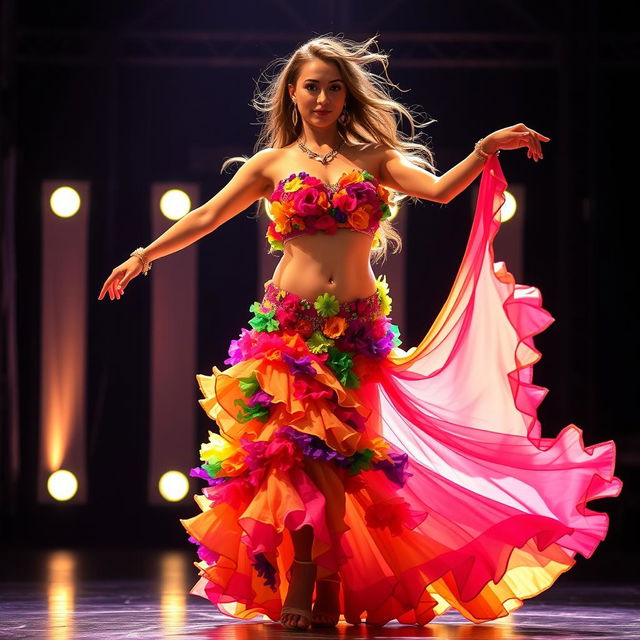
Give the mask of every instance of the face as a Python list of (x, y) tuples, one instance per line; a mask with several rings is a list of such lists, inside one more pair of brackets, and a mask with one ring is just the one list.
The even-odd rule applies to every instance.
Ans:
[(324, 127), (334, 125), (341, 113), (347, 97), (346, 88), (337, 65), (316, 58), (302, 64), (295, 85), (291, 84), (288, 85), (290, 96), (295, 103), (304, 122), (315, 127)]

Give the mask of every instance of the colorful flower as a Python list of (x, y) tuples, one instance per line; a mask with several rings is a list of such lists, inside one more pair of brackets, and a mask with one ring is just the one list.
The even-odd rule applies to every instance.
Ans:
[(355, 169), (350, 172), (343, 175), (338, 182), (338, 189), (341, 190), (345, 188), (348, 185), (356, 183), (361, 182), (365, 179), (364, 172), (358, 169)]
[(295, 192), (303, 186), (303, 180), (298, 176), (293, 175), (286, 181), (283, 187), (283, 190), (288, 193)]
[(301, 216), (306, 217), (311, 215), (318, 216), (329, 210), (330, 204), (326, 191), (315, 187), (307, 187), (296, 192), (293, 198), (293, 203), (295, 207), (295, 211)]
[(314, 306), (320, 316), (327, 317), (333, 316), (337, 314), (340, 308), (340, 304), (336, 297), (332, 294), (324, 293), (317, 297), (314, 303)]
[(354, 228), (360, 230), (364, 230), (368, 228), (370, 224), (370, 216), (372, 207), (369, 205), (364, 205), (349, 213), (348, 216), (349, 224)]
[(250, 307), (250, 311), (254, 313), (254, 318), (249, 320), (249, 324), (258, 331), (263, 331), (268, 332), (275, 331), (280, 327), (278, 320), (274, 318), (275, 310), (272, 310), (266, 313), (262, 311), (260, 302), (256, 301)]
[(209, 437), (209, 441), (202, 444), (199, 451), (201, 461), (209, 461), (212, 457), (217, 460), (222, 460), (232, 455), (237, 449), (237, 445), (225, 439), (218, 434), (208, 431)]
[(335, 315), (325, 319), (322, 330), (325, 335), (331, 338), (339, 338), (345, 331), (347, 324), (346, 318)]
[(237, 449), (237, 451), (231, 456), (220, 462), (220, 474), (224, 476), (232, 477), (240, 475), (246, 470), (245, 457), (245, 452), (241, 449)]
[(391, 311), (391, 307), (392, 299), (389, 295), (389, 286), (386, 280), (386, 275), (380, 274), (376, 280), (377, 293), (380, 300), (381, 307), (381, 311), (383, 315), (388, 316)]
[(323, 335), (323, 333), (319, 331), (315, 331), (308, 340), (305, 341), (310, 351), (315, 354), (318, 354), (327, 352), (328, 347), (334, 344), (334, 340)]
[(393, 536), (401, 534), (404, 528), (415, 526), (413, 515), (407, 502), (399, 496), (380, 503), (375, 503), (368, 506), (365, 512), (365, 518), (367, 526), (373, 528), (381, 528), (388, 527)]
[(311, 378), (296, 377), (293, 384), (295, 397), (301, 400), (309, 400), (307, 399), (318, 400), (325, 398), (330, 399), (334, 393), (332, 389)]

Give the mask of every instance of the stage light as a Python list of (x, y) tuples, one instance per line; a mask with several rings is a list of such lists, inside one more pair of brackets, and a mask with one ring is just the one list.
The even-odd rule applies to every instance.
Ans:
[(515, 198), (510, 192), (505, 190), (504, 193), (505, 201), (502, 206), (500, 210), (500, 219), (502, 223), (506, 222), (514, 216), (517, 208), (517, 203)]
[(55, 499), (61, 501), (65, 501), (70, 499), (76, 494), (78, 487), (78, 482), (75, 475), (69, 471), (60, 469), (50, 475), (47, 482), (47, 488), (51, 496)]
[(63, 186), (54, 190), (51, 194), (49, 202), (51, 209), (55, 215), (64, 218), (68, 218), (76, 214), (80, 207), (81, 201), (80, 196), (77, 190), (68, 186)]
[(158, 485), (160, 493), (165, 500), (173, 502), (179, 501), (185, 497), (189, 489), (189, 483), (187, 477), (180, 471), (171, 470), (163, 474), (160, 479)]
[(185, 216), (191, 209), (191, 200), (189, 196), (184, 190), (175, 188), (167, 190), (160, 198), (159, 205), (161, 213), (170, 220), (178, 220)]

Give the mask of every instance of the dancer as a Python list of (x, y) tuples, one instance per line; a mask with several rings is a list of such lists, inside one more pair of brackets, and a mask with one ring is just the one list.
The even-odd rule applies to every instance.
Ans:
[[(520, 122), (482, 137), (459, 164), (437, 178), (431, 151), (415, 136), (400, 132), (398, 115), (415, 124), (411, 113), (391, 97), (384, 55), (373, 38), (361, 44), (336, 37), (318, 37), (298, 48), (281, 66), (255, 104), (266, 115), (257, 153), (245, 161), (222, 191), (112, 271), (98, 298), (120, 299), (132, 278), (149, 271), (154, 260), (190, 245), (260, 199), (268, 201), (268, 249), (284, 253), (259, 300), (250, 305), (251, 317), (231, 344), (225, 370), (213, 365), (212, 375), (196, 374), (203, 409), (217, 425), (199, 451), (201, 464), (190, 472), (208, 484), (195, 499), (202, 512), (180, 521), (197, 547), (199, 579), (190, 592), (208, 599), (228, 616), (246, 619), (262, 614), (290, 629), (363, 622), (425, 624), (452, 607), (476, 623), (503, 617), (549, 586), (574, 564), (576, 552), (588, 558), (607, 533), (607, 515), (587, 509), (588, 500), (618, 494), (622, 485), (614, 472), (615, 450), (613, 441), (584, 447), (581, 430), (571, 423), (555, 437), (542, 437), (536, 409), (547, 390), (532, 383), (532, 366), (540, 357), (532, 339), (553, 321), (536, 288), (516, 283), (503, 262), (494, 262), (492, 241), (498, 231), (506, 183), (497, 157), (501, 150), (524, 148), (536, 163), (543, 157), (541, 143), (551, 139)], [(402, 244), (391, 223), (399, 198), (410, 196), (447, 204), (483, 173), (470, 239), (447, 301), (419, 344), (405, 351), (391, 315), (392, 298), (384, 276), (374, 277), (370, 262), (385, 257), (390, 243)], [(384, 77), (371, 72), (373, 63), (383, 63)], [(422, 289), (409, 296), (429, 295)]]

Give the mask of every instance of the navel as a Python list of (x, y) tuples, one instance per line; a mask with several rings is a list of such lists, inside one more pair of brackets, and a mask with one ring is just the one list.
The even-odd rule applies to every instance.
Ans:
[(328, 280), (329, 284), (334, 284), (334, 280), (333, 276), (330, 276)]

